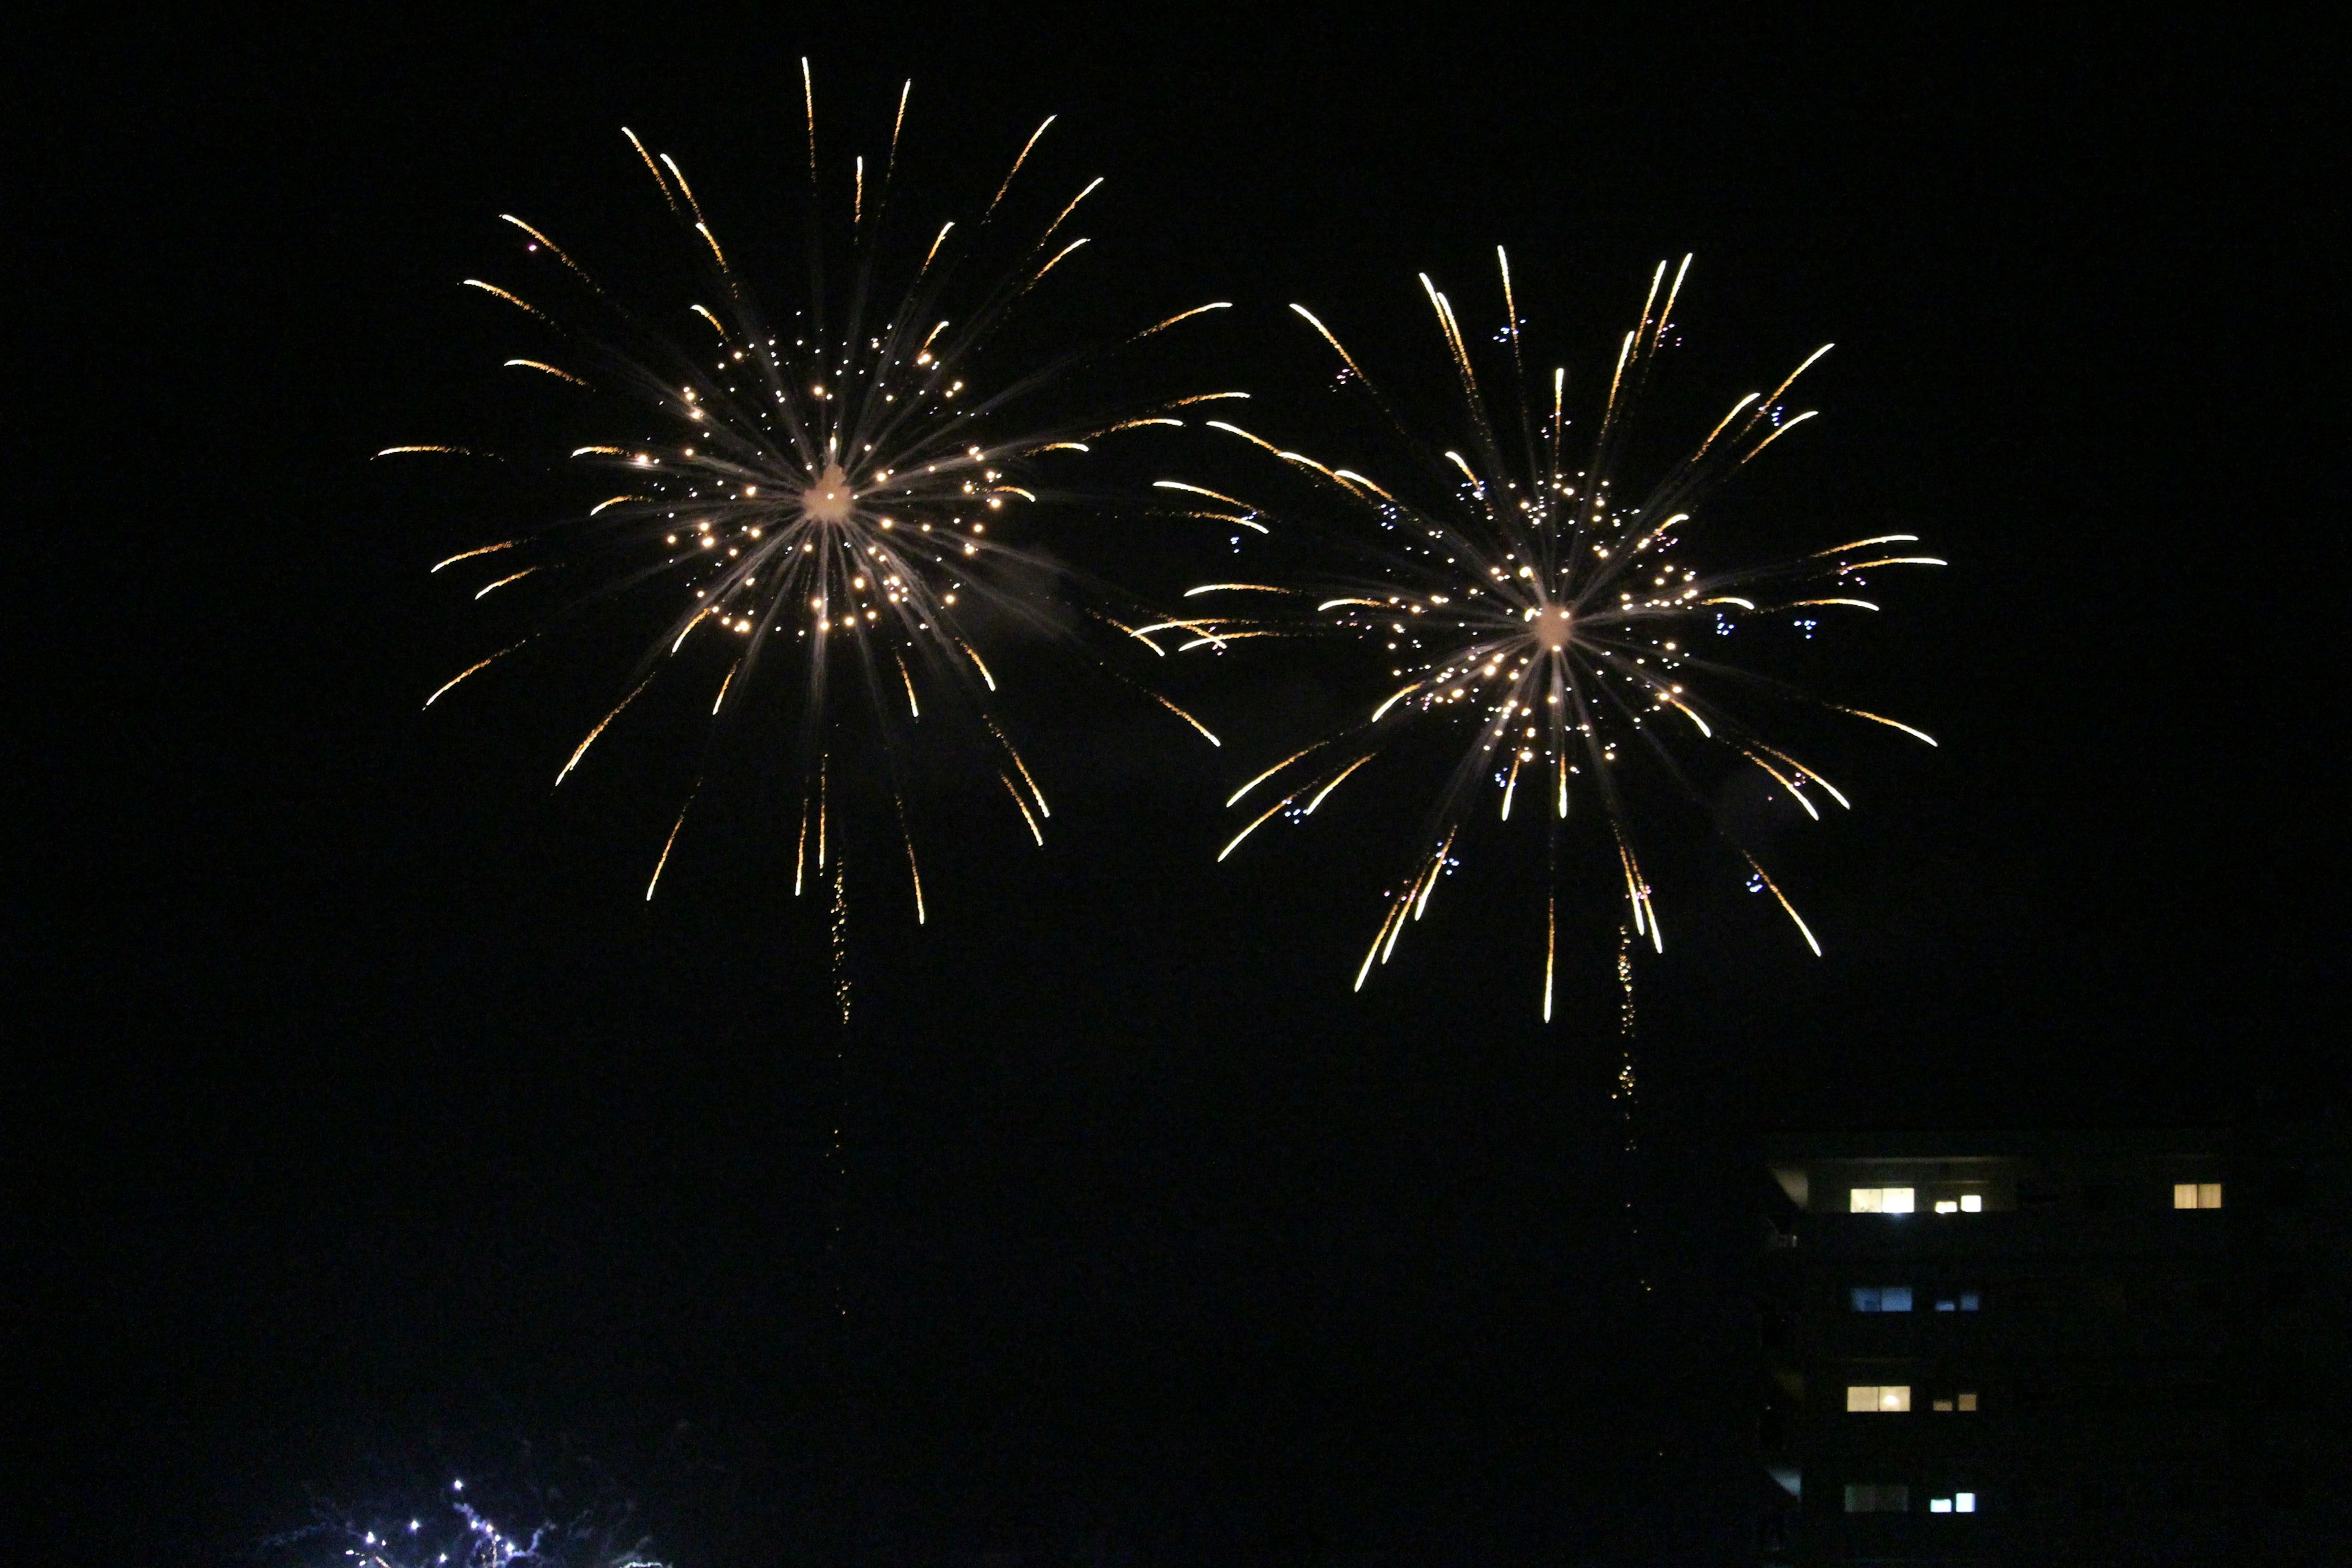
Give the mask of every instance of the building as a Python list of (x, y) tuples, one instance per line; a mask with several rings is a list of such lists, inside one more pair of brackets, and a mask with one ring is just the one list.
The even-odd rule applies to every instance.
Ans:
[(2200, 1564), (2352, 1561), (2352, 1319), (2342, 1216), (2352, 1192), (2342, 1136), (2114, 1131), (1789, 1137), (1768, 1143), (1759, 1456), (1769, 1479), (1761, 1561), (1788, 1565)]

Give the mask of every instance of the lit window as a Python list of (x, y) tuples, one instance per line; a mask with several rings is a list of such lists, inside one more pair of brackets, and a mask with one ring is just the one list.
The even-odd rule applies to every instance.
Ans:
[(1905, 1187), (1850, 1188), (1850, 1213), (1910, 1214), (1915, 1209), (1915, 1188)]
[(1979, 1409), (1979, 1395), (1973, 1392), (1962, 1392), (1955, 1395), (1935, 1398), (1932, 1402), (1932, 1410), (1940, 1413), (1973, 1413)]
[(1982, 1194), (1969, 1194), (1954, 1198), (1937, 1200), (1934, 1206), (1936, 1214), (1982, 1213), (1983, 1204)]
[(1911, 1407), (1911, 1390), (1909, 1385), (1849, 1385), (1846, 1392), (1848, 1413), (1907, 1413)]
[(1913, 1309), (1912, 1289), (1907, 1286), (1887, 1286), (1884, 1287), (1853, 1287), (1851, 1293), (1852, 1310), (1858, 1312), (1910, 1312)]
[(1935, 1310), (1939, 1312), (1963, 1311), (1973, 1312), (1980, 1310), (1981, 1295), (1980, 1291), (1969, 1290), (1948, 1296), (1940, 1296), (1936, 1300)]
[(1973, 1513), (1976, 1510), (1976, 1494), (1969, 1492), (1959, 1492), (1949, 1498), (1932, 1498), (1929, 1502), (1930, 1514)]
[(1973, 1392), (1962, 1392), (1957, 1395), (1958, 1411), (1962, 1413), (1973, 1413), (1979, 1409), (1979, 1394)]
[(2173, 1206), (2177, 1209), (2220, 1209), (2222, 1205), (2222, 1184), (2219, 1183), (2198, 1183), (2194, 1184), (2176, 1184), (2173, 1189)]
[(1908, 1489), (1906, 1485), (1869, 1484), (1849, 1484), (1844, 1487), (1844, 1510), (1848, 1513), (1906, 1512), (1908, 1507)]

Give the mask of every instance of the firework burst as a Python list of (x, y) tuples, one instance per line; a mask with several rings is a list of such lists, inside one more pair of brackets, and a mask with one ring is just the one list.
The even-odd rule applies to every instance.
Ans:
[[(1053, 119), (1028, 138), (975, 219), (908, 218), (896, 174), (911, 85), (900, 93), (882, 157), (849, 159), (837, 189), (821, 176), (814, 88), (804, 64), (812, 277), (844, 279), (833, 291), (817, 284), (787, 321), (764, 318), (678, 162), (624, 132), (701, 270), (703, 297), (688, 306), (690, 343), (639, 321), (569, 252), (533, 224), (508, 216), (536, 283), (466, 282), (519, 314), (544, 344), (506, 365), (604, 412), (602, 436), (569, 451), (570, 462), (604, 478), (579, 511), (544, 531), (464, 550), (433, 568), (479, 576), (475, 598), (583, 576), (656, 600), (667, 621), (614, 701), (562, 763), (559, 785), (667, 668), (689, 668), (706, 679), (714, 726), (765, 692), (783, 692), (783, 726), (800, 731), (795, 892), (818, 882), (843, 841), (835, 818), (853, 806), (880, 807), (902, 845), (915, 917), (925, 918), (922, 880), (908, 816), (905, 759), (914, 725), (950, 718), (976, 736), (1017, 820), (1042, 844), (1048, 800), (993, 710), (998, 677), (981, 647), (992, 631), (1051, 629), (1058, 606), (1038, 584), (1070, 574), (1026, 542), (1025, 513), (1058, 497), (1056, 468), (1118, 431), (1181, 424), (1171, 405), (1093, 421), (1041, 417), (1040, 395), (1101, 356), (1073, 352), (1039, 357), (1003, 348), (999, 329), (1035, 306), (1087, 243), (1071, 226), (1099, 178), (1048, 207), (1049, 221), (1015, 224), (1016, 185)], [(427, 707), (539, 633), (466, 668), (426, 699)], [(687, 818), (682, 808), (656, 858), (645, 896), (651, 899)], [(1184, 310), (1125, 339), (1129, 345), (1223, 304)], [(1101, 595), (1091, 611), (1122, 626), (1140, 619)], [(462, 447), (425, 444), (380, 453), (475, 455)]]
[(663, 1561), (648, 1554), (649, 1542), (627, 1529), (625, 1517), (604, 1517), (593, 1510), (564, 1521), (542, 1522), (526, 1534), (511, 1533), (467, 1500), (464, 1481), (453, 1481), (443, 1505), (404, 1517), (367, 1521), (337, 1518), (263, 1542), (264, 1553), (302, 1563), (337, 1562), (357, 1568), (504, 1568), (525, 1563), (536, 1568), (668, 1568)]
[[(1247, 637), (1339, 636), (1375, 650), (1394, 686), (1360, 722), (1304, 748), (1246, 782), (1226, 804), (1249, 815), (1221, 859), (1277, 815), (1303, 820), (1405, 737), (1437, 730), (1464, 742), (1354, 979), (1358, 989), (1425, 910), (1439, 878), (1453, 866), (1483, 797), (1502, 824), (1538, 817), (1549, 873), (1542, 1014), (1552, 1016), (1562, 832), (1573, 816), (1601, 823), (1633, 931), (1662, 952), (1664, 931), (1638, 849), (1627, 774), (1646, 767), (1696, 802), (1695, 750), (1759, 770), (1811, 817), (1847, 796), (1745, 716), (1760, 700), (1802, 699), (1785, 683), (1730, 661), (1728, 636), (1743, 624), (1794, 620), (1808, 633), (1818, 616), (1877, 610), (1862, 594), (1867, 574), (1897, 566), (1938, 565), (1908, 534), (1885, 534), (1761, 564), (1721, 563), (1725, 542), (1708, 532), (1709, 507), (1724, 482), (1813, 415), (1785, 401), (1820, 349), (1770, 392), (1746, 395), (1639, 498), (1620, 483), (1636, 410), (1665, 343), (1686, 268), (1658, 267), (1636, 327), (1623, 336), (1591, 438), (1571, 447), (1564, 369), (1531, 395), (1507, 258), (1498, 251), (1507, 321), (1496, 335), (1517, 397), (1499, 418), (1453, 305), (1425, 275), (1421, 279), (1447, 349), (1465, 416), (1464, 450), (1429, 448), (1328, 327), (1301, 305), (1291, 307), (1339, 358), (1341, 382), (1373, 403), (1417, 473), (1392, 484), (1297, 453), (1223, 420), (1213, 427), (1265, 453), (1313, 486), (1350, 568), (1295, 582), (1202, 584), (1187, 596), (1237, 612), (1204, 619), (1188, 648), (1219, 648)], [(1758, 890), (1770, 892), (1816, 955), (1817, 939), (1763, 865), (1718, 822)], [(1851, 707), (1837, 710), (1934, 742), (1911, 726)]]

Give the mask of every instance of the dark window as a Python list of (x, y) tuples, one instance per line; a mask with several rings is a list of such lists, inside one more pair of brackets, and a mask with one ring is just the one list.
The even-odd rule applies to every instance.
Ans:
[(2305, 1204), (2308, 1184), (2307, 1173), (2303, 1169), (2288, 1168), (2272, 1173), (2265, 1184), (2265, 1196), (2270, 1206), (2284, 1210), (2299, 1208)]
[(2308, 1381), (2301, 1376), (2270, 1379), (2263, 1402), (2273, 1408), (2294, 1413), (2305, 1413), (2314, 1409), (2314, 1392)]
[(1851, 1289), (1850, 1297), (1852, 1310), (1858, 1312), (1910, 1312), (1913, 1309), (1913, 1293), (1909, 1286), (1857, 1286)]

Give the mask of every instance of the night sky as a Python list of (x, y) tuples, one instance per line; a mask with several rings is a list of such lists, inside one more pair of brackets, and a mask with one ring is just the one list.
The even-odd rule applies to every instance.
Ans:
[[(1768, 1128), (2212, 1122), (2342, 1100), (2345, 135), (2320, 40), (2233, 32), (1703, 30), (1444, 15), (1424, 29), (1098, 16), (1067, 27), (967, 8), (808, 26), (790, 15), (140, 30), (27, 40), (10, 206), (17, 301), (15, 784), (5, 1397), (26, 1561), (222, 1561), (332, 1499), (406, 1510), (453, 1472), (520, 1481), (593, 1458), (685, 1563), (1734, 1562), (1759, 1479), (1745, 1460), (1753, 1140)], [(1346, 666), (1236, 658), (1186, 685), (1223, 752), (1064, 650), (1024, 649), (1007, 707), (1057, 808), (1045, 851), (983, 795), (940, 785), (926, 929), (879, 885), (856, 925), (845, 1244), (831, 1263), (824, 1142), (836, 1103), (822, 907), (789, 899), (789, 845), (772, 824), (719, 813), (642, 902), (645, 874), (693, 764), (693, 726), (651, 722), (552, 795), (553, 769), (612, 696), (621, 665), (553, 658), (418, 707), (492, 635), (478, 608), (425, 568), (532, 501), (367, 457), (519, 414), (494, 368), (519, 333), (456, 283), (512, 266), (500, 211), (618, 247), (651, 199), (617, 127), (677, 153), (787, 300), (805, 52), (844, 156), (915, 78), (907, 177), (956, 208), (1054, 111), (1055, 177), (1108, 174), (1067, 320), (1099, 333), (1210, 297), (1241, 307), (1153, 363), (1176, 388), (1315, 386), (1328, 366), (1282, 305), (1307, 300), (1402, 383), (1444, 391), (1418, 269), (1492, 325), (1492, 247), (1507, 244), (1547, 353), (1597, 373), (1661, 257), (1696, 251), (1675, 384), (1709, 410), (1835, 339), (1809, 401), (1825, 410), (1747, 504), (1820, 542), (1902, 530), (1955, 564), (1887, 587), (1888, 615), (1822, 655), (1825, 684), (1934, 731), (1940, 750), (1842, 729), (1818, 752), (1859, 809), (1771, 846), (1828, 952), (1817, 962), (1722, 863), (1666, 854), (1667, 954), (1642, 967), (1635, 1155), (1624, 1154), (1604, 891), (1572, 933), (1561, 1022), (1535, 1018), (1541, 921), (1526, 876), (1475, 854), (1373, 986), (1347, 990), (1392, 861), (1378, 824), (1274, 835), (1221, 867), (1227, 792), (1364, 688)], [(1222, 560), (1222, 540), (1132, 516), (1076, 530), (1072, 554), (1160, 589)]]

